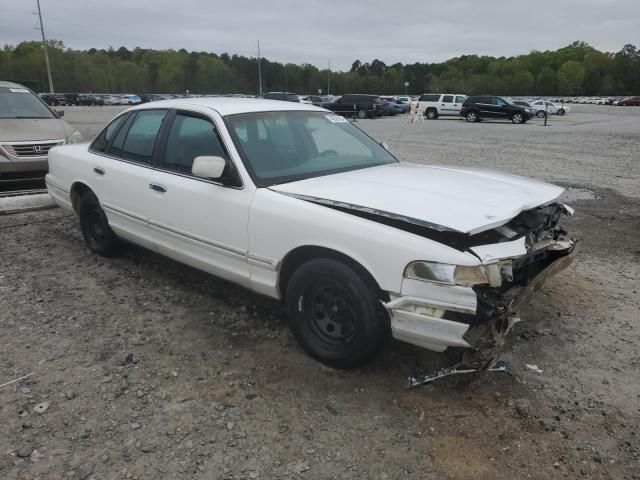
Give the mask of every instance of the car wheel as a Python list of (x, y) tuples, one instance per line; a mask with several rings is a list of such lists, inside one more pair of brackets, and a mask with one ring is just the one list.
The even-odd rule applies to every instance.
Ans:
[(427, 109), (425, 113), (426, 118), (431, 120), (439, 118), (438, 117), (438, 115), (437, 110), (436, 110), (432, 108), (431, 109)]
[(539, 118), (544, 118), (545, 115), (545, 111), (544, 110), (540, 110), (536, 112), (536, 116)]
[(91, 251), (105, 257), (109, 257), (115, 253), (117, 238), (108, 223), (108, 220), (97, 199), (93, 193), (89, 192), (84, 194), (80, 200), (78, 211), (79, 211), (80, 223), (83, 237), (87, 245)]
[(471, 122), (471, 123), (479, 121), (479, 117), (477, 113), (478, 112), (472, 111), (466, 113), (465, 117), (467, 121), (467, 122)]
[(358, 111), (357, 115), (359, 119), (366, 119), (367, 117), (367, 111), (364, 109), (362, 109)]
[(375, 291), (352, 269), (339, 261), (323, 258), (307, 261), (293, 274), (286, 289), (285, 302), (293, 334), (304, 350), (315, 359), (332, 367), (346, 369), (361, 365), (372, 357), (389, 334), (389, 324), (388, 317)]
[(524, 123), (525, 119), (524, 120), (524, 115), (520, 113), (514, 113), (511, 118), (512, 122), (515, 124), (520, 124)]
[(566, 113), (564, 109), (560, 108), (562, 109), (560, 109), (557, 111), (557, 115), (560, 115), (561, 116), (565, 114)]

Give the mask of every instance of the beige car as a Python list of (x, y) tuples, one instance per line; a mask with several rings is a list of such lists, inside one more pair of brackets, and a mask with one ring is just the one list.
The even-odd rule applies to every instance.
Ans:
[(57, 112), (52, 109), (30, 90), (21, 85), (8, 82), (0, 81), (0, 183), (32, 178), (42, 178), (48, 170), (48, 150), (54, 146), (70, 143), (78, 143), (83, 140), (82, 134), (60, 118), (64, 112)]

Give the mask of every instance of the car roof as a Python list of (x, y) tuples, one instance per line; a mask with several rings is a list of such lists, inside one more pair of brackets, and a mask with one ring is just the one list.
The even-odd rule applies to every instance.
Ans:
[(7, 88), (27, 88), (22, 85), (16, 83), (5, 81), (0, 81), (0, 87)]
[(157, 101), (134, 107), (130, 110), (156, 109), (159, 108), (185, 108), (189, 106), (195, 106), (209, 108), (216, 111), (222, 116), (232, 115), (246, 113), (276, 111), (328, 111), (322, 108), (309, 104), (301, 104), (276, 100), (271, 100), (252, 98), (218, 97), (212, 98), (188, 98)]

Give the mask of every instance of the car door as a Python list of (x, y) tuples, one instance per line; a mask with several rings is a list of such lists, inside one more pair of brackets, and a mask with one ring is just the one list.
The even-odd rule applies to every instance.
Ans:
[(116, 119), (101, 134), (92, 145), (90, 149), (92, 156), (91, 186), (94, 190), (107, 216), (111, 227), (117, 235), (149, 248), (154, 248), (153, 236), (148, 227), (152, 194), (150, 186), (154, 156), (158, 153), (156, 147), (159, 133), (168, 113), (167, 109), (153, 109), (136, 111)]
[(495, 97), (480, 97), (477, 103), (478, 109), (479, 107), (481, 117), (494, 118), (498, 116), (497, 109), (497, 105), (495, 102)]
[(443, 95), (440, 100), (440, 103), (438, 109), (440, 115), (459, 115), (459, 110), (454, 109), (454, 99), (455, 99), (454, 95)]
[[(158, 251), (168, 256), (226, 279), (245, 285), (249, 285), (249, 269), (247, 261), (248, 238), (247, 231), (249, 208), (254, 191), (253, 187), (244, 187), (226, 147), (218, 125), (223, 125), (221, 117), (216, 119), (202, 111), (178, 110), (172, 113), (163, 134), (162, 149), (151, 183), (154, 187), (149, 224), (154, 233)], [(201, 178), (192, 174), (193, 160), (199, 156), (221, 156), (228, 162), (223, 177), (217, 180)]]
[(494, 109), (495, 113), (494, 118), (500, 118), (505, 119), (510, 117), (512, 113), (512, 109), (510, 105), (503, 99), (499, 97), (494, 97)]

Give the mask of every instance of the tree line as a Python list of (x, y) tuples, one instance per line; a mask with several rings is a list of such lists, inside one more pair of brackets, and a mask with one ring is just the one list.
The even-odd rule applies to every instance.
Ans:
[[(579, 41), (554, 51), (535, 51), (514, 57), (500, 57), (465, 55), (439, 63), (387, 64), (377, 59), (365, 64), (356, 59), (349, 71), (333, 72), (308, 64), (279, 63), (262, 58), (261, 63), (263, 91), (287, 91), (310, 94), (322, 89), (323, 93), (341, 94), (349, 92), (387, 94), (397, 94), (405, 92), (405, 82), (409, 83), (407, 90), (410, 94), (429, 92), (457, 92), (469, 94), (532, 95), (552, 96), (563, 95), (627, 95), (640, 94), (640, 51), (629, 43), (616, 53), (602, 52), (583, 42)], [(173, 50), (135, 49), (120, 48), (77, 50), (65, 47), (61, 41), (52, 40), (48, 44), (55, 90), (60, 92), (147, 93), (234, 93), (255, 94), (258, 90), (258, 59), (234, 54)], [(37, 91), (48, 91), (48, 87), (41, 42), (27, 41), (14, 46), (6, 45), (0, 51), (0, 79), (21, 82)]]

